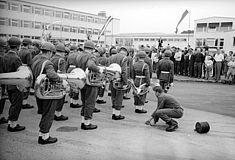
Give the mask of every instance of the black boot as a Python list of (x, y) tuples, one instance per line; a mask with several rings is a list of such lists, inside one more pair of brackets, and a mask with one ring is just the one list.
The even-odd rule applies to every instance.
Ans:
[(68, 120), (68, 117), (63, 115), (62, 115), (58, 117), (55, 115), (54, 116), (54, 120), (57, 121), (63, 121)]
[(47, 144), (56, 143), (57, 142), (57, 138), (53, 138), (49, 136), (50, 137), (45, 140), (43, 140), (42, 136), (39, 136), (38, 141), (39, 144)]
[(25, 126), (21, 126), (18, 124), (17, 123), (16, 127), (12, 128), (12, 126), (11, 128), (9, 124), (8, 127), (9, 128), (7, 128), (9, 132), (16, 132), (20, 131), (25, 130)]
[(81, 108), (82, 106), (83, 105), (70, 103), (70, 107), (73, 108)]
[(98, 126), (97, 125), (89, 124), (90, 125), (81, 124), (81, 129), (86, 130), (90, 130), (97, 129)]
[(169, 127), (166, 128), (166, 131), (169, 132), (175, 131), (178, 127), (178, 125), (176, 121), (172, 119), (170, 122), (167, 122), (168, 125), (169, 123)]
[(94, 108), (94, 111), (92, 112), (96, 113), (100, 112), (100, 109)]
[(116, 116), (114, 113), (112, 116), (113, 121), (114, 120), (120, 120), (125, 119), (125, 116), (119, 115), (120, 116)]
[(106, 102), (107, 101), (103, 100), (98, 99), (97, 101), (96, 99), (96, 103), (101, 104), (105, 104)]
[(30, 109), (35, 107), (29, 104), (24, 104), (26, 105), (22, 105), (22, 109)]
[(138, 113), (147, 113), (147, 111), (143, 109), (142, 110), (138, 109), (135, 109), (135, 112)]

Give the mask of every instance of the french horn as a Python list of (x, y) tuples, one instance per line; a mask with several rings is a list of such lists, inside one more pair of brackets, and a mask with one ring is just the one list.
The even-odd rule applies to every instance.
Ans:
[(47, 77), (46, 74), (42, 74), (37, 77), (35, 84), (35, 96), (40, 99), (60, 99), (64, 97), (67, 92), (70, 88), (71, 87), (78, 88), (76, 89), (81, 89), (85, 86), (86, 76), (85, 72), (81, 69), (79, 68), (75, 68), (69, 73), (62, 74), (58, 73), (57, 73), (60, 78), (62, 79), (62, 83), (54, 82), (50, 81)]
[(120, 65), (119, 65), (115, 63), (114, 63), (107, 67), (105, 66), (97, 66), (100, 68), (104, 70), (104, 72), (102, 73), (97, 72), (93, 72), (87, 68), (85, 72), (86, 74), (86, 83), (91, 86), (99, 86), (97, 87), (105, 85), (106, 82), (109, 81), (110, 81), (116, 78), (116, 77), (120, 77), (121, 73), (121, 69)]
[(23, 91), (27, 88), (31, 87), (33, 83), (33, 75), (30, 69), (27, 65), (23, 65), (19, 67), (16, 72), (2, 73), (0, 75), (0, 84), (9, 85), (16, 85), (19, 90)]

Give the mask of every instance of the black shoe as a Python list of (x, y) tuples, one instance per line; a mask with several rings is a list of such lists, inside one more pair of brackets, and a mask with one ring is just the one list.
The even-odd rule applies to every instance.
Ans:
[(119, 115), (120, 116), (116, 116), (114, 113), (112, 116), (113, 121), (114, 120), (120, 120), (125, 119), (125, 116)]
[(142, 110), (136, 109), (135, 108), (135, 113), (147, 113), (147, 111), (143, 109)]
[(124, 97), (123, 95), (123, 99), (128, 100), (132, 98), (125, 96)]
[(26, 105), (22, 105), (22, 109), (30, 109), (35, 107), (29, 104), (24, 104)]
[(94, 108), (94, 111), (92, 112), (96, 113), (100, 112), (100, 109)]
[(68, 120), (68, 117), (63, 115), (62, 115), (58, 117), (55, 115), (54, 116), (54, 120), (57, 121), (63, 121)]
[(98, 129), (97, 128), (98, 126), (97, 125), (89, 124), (90, 125), (81, 124), (81, 129), (86, 130)]
[(126, 106), (122, 105), (121, 108), (124, 108)]
[(65, 99), (64, 103), (68, 103), (67, 99), (66, 101)]
[(165, 131), (170, 132), (175, 131), (178, 127), (178, 125), (177, 124), (173, 124), (171, 125), (165, 129), (167, 130)]
[(146, 100), (145, 103), (148, 103), (148, 100)]
[(3, 116), (0, 120), (0, 124), (3, 124), (8, 123), (8, 120), (4, 117)]
[(9, 128), (7, 128), (9, 132), (16, 132), (20, 131), (25, 130), (25, 126), (21, 126), (18, 124), (17, 123), (16, 127), (12, 128), (12, 126), (11, 128), (9, 124), (8, 127)]
[(105, 104), (107, 102), (103, 100), (98, 100), (100, 99), (96, 100), (96, 103), (101, 104)]
[(111, 96), (111, 93), (109, 91), (108, 96)]
[(57, 138), (53, 138), (49, 136), (50, 137), (45, 140), (42, 139), (42, 136), (39, 136), (38, 141), (39, 144), (47, 144), (56, 143), (57, 142)]
[(82, 106), (83, 105), (70, 103), (70, 107), (73, 108), (81, 108)]

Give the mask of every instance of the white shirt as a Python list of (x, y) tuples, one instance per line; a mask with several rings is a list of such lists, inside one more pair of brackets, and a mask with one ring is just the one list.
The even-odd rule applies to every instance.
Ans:
[(222, 54), (215, 54), (214, 59), (216, 62), (222, 62), (224, 59), (224, 55)]
[(181, 61), (182, 53), (183, 52), (179, 51), (175, 53), (174, 57), (176, 61)]

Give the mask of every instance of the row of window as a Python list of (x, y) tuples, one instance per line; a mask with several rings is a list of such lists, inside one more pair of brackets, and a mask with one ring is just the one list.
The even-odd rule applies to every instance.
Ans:
[[(170, 42), (176, 41), (180, 41), (184, 42), (188, 40), (185, 38), (171, 38), (165, 39), (167, 38), (163, 38), (160, 40)], [(152, 42), (157, 41), (161, 38), (134, 38), (134, 41), (142, 41), (140, 42), (145, 41), (154, 41)]]
[[(35, 29), (39, 29), (52, 30), (57, 31), (70, 32), (74, 33), (89, 34), (98, 35), (100, 30), (96, 29), (81, 27), (69, 26), (57, 24), (53, 24), (40, 22), (31, 21), (15, 19), (11, 19), (2, 17), (0, 17), (0, 25), (10, 26), (17, 27), (31, 28)], [(104, 35), (103, 33), (102, 35)]]
[(224, 45), (224, 39), (222, 38), (197, 38), (196, 41), (196, 45), (197, 47), (201, 47), (206, 45), (210, 47), (218, 47), (222, 49)]
[[(22, 35), (18, 35), (4, 34), (0, 34), (0, 37), (9, 37), (7, 38), (13, 37), (17, 37), (22, 39), (27, 38), (29, 38), (33, 40), (39, 40), (42, 38), (40, 36), (36, 36)], [(87, 40), (81, 39), (72, 39), (66, 38), (65, 41), (70, 42), (84, 42)], [(99, 41), (100, 44), (104, 44), (104, 41)], [(93, 41), (94, 43), (98, 43), (98, 41), (94, 40)]]
[(0, 0), (0, 9), (7, 9), (9, 10), (22, 12), (32, 14), (48, 16), (53, 17), (69, 19), (73, 20), (89, 22), (90, 23), (95, 23), (104, 24), (106, 20), (104, 19), (86, 15), (73, 13), (66, 11), (57, 11), (52, 9), (39, 7), (37, 6), (31, 6), (27, 4), (22, 4), (14, 2), (9, 2)]
[(197, 23), (196, 27), (196, 31), (199, 32), (214, 32), (212, 31), (220, 32), (218, 31), (222, 32), (220, 31), (224, 32), (222, 31), (228, 31), (232, 30), (233, 24), (233, 22), (220, 22), (222, 23), (216, 22), (218, 23)]

